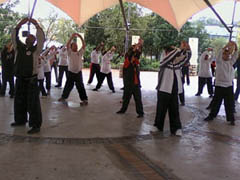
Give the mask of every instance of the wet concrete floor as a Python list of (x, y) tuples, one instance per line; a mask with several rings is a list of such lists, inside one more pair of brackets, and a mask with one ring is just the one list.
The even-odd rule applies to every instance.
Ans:
[[(91, 85), (85, 85), (89, 98), (89, 105), (82, 107), (76, 89), (74, 89), (66, 103), (60, 103), (56, 100), (61, 96), (62, 89), (54, 88), (54, 78), (50, 97), (41, 100), (43, 116), (43, 125), (40, 133), (32, 136), (27, 135), (28, 126), (15, 128), (11, 128), (10, 124), (13, 120), (13, 100), (7, 96), (0, 98), (0, 180), (10, 180), (14, 179), (23, 180), (31, 180), (35, 179), (44, 180), (73, 180), (78, 179), (95, 180), (124, 180), (153, 179), (212, 180), (238, 180), (240, 175), (240, 133), (239, 129), (240, 123), (240, 105), (236, 103), (236, 127), (229, 126), (226, 121), (224, 108), (222, 106), (218, 117), (213, 122), (207, 123), (202, 120), (208, 115), (206, 108), (210, 101), (206, 89), (201, 97), (194, 96), (197, 90), (197, 77), (191, 77), (191, 86), (185, 86), (186, 98), (186, 106), (180, 106), (180, 114), (184, 133), (182, 138), (171, 136), (169, 132), (168, 117), (166, 118), (165, 131), (161, 134), (154, 134), (149, 133), (156, 130), (153, 125), (156, 109), (156, 93), (155, 89), (157, 78), (157, 72), (141, 72), (143, 101), (145, 114), (144, 118), (140, 119), (136, 118), (135, 105), (132, 99), (127, 112), (122, 115), (115, 114), (121, 107), (120, 101), (122, 96), (122, 80), (118, 76), (118, 71), (114, 70), (113, 77), (116, 93), (112, 93), (108, 88), (106, 82), (98, 92), (92, 91), (96, 84), (96, 78)], [(85, 84), (88, 78), (89, 70), (83, 70)]]

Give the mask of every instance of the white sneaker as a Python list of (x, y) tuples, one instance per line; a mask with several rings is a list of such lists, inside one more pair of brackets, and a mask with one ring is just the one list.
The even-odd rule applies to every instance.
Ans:
[(175, 134), (177, 136), (181, 137), (183, 134), (181, 129), (178, 129)]

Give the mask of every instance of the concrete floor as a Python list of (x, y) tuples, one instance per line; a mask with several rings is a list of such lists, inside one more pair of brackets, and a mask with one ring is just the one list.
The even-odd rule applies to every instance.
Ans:
[[(236, 105), (236, 127), (229, 126), (226, 122), (224, 108), (222, 107), (217, 119), (210, 123), (206, 123), (202, 120), (209, 113), (205, 108), (210, 101), (205, 88), (202, 97), (194, 97), (197, 90), (197, 77), (191, 77), (191, 85), (185, 87), (186, 97), (186, 106), (180, 107), (181, 120), (184, 127), (184, 134), (182, 138), (170, 136), (168, 120), (163, 134), (153, 135), (149, 132), (157, 130), (152, 126), (154, 120), (156, 108), (156, 93), (155, 88), (157, 80), (157, 72), (141, 72), (143, 100), (145, 115), (142, 119), (136, 118), (135, 105), (132, 99), (126, 114), (120, 115), (115, 114), (120, 108), (122, 79), (118, 78), (118, 71), (113, 71), (113, 79), (116, 90), (114, 94), (109, 90), (105, 82), (103, 87), (97, 92), (91, 91), (96, 83), (96, 78), (90, 86), (86, 86), (89, 102), (88, 106), (81, 107), (79, 98), (75, 88), (72, 92), (66, 104), (60, 103), (56, 100), (61, 96), (62, 89), (52, 88), (51, 96), (46, 99), (41, 99), (43, 116), (43, 125), (40, 133), (30, 136), (26, 134), (28, 127), (11, 128), (9, 124), (13, 121), (13, 100), (7, 96), (0, 99), (0, 111), (1, 115), (0, 126), (0, 180), (31, 180), (35, 179), (44, 180), (95, 180), (114, 180), (171, 179), (194, 180), (238, 180), (240, 175), (240, 119), (239, 104)], [(83, 70), (85, 85), (88, 78), (89, 70)]]

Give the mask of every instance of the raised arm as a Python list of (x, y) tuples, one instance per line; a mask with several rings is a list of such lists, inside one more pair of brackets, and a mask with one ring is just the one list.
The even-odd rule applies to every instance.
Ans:
[(13, 30), (12, 33), (12, 40), (14, 48), (15, 50), (17, 48), (17, 44), (22, 44), (20, 40), (19, 39), (18, 35), (19, 33), (19, 29), (20, 29), (22, 25), (27, 23), (29, 19), (27, 18), (25, 18), (21, 20)]
[(36, 20), (31, 18), (30, 20), (29, 18), (29, 22), (30, 22), (36, 27), (37, 31), (36, 35), (37, 43), (37, 52), (41, 53), (42, 51), (45, 40), (45, 35), (42, 29), (39, 25), (37, 21)]
[(86, 45), (84, 40), (82, 36), (80, 34), (76, 33), (75, 32), (75, 36), (79, 37), (80, 38), (82, 43), (82, 47), (80, 50), (81, 52), (81, 49), (84, 50), (85, 50)]
[(72, 35), (68, 41), (66, 46), (68, 51), (69, 50), (71, 49), (71, 43), (75, 36), (75, 34), (72, 34)]

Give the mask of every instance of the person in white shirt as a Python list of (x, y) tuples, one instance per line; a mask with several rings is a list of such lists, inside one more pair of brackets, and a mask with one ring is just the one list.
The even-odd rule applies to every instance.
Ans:
[(115, 93), (115, 90), (113, 84), (112, 78), (111, 65), (111, 61), (113, 57), (114, 53), (116, 49), (116, 48), (114, 45), (111, 49), (111, 50), (108, 51), (103, 55), (101, 64), (100, 77), (95, 89), (92, 90), (94, 91), (98, 91), (102, 85), (102, 84), (106, 76), (107, 78), (108, 85), (110, 90), (112, 90), (113, 93)]
[(182, 127), (180, 119), (179, 110), (178, 95), (183, 91), (182, 85), (181, 72), (181, 68), (189, 59), (191, 53), (188, 43), (182, 40), (180, 48), (170, 47), (167, 49), (168, 53), (165, 57), (160, 63), (160, 67), (158, 77), (158, 84), (156, 88), (157, 90), (157, 104), (155, 120), (154, 126), (156, 126), (159, 131), (163, 132), (165, 117), (168, 110), (168, 114), (169, 112), (170, 130), (171, 134), (179, 136), (183, 135), (182, 134)]
[(62, 80), (64, 73), (64, 71), (67, 78), (68, 70), (68, 63), (67, 50), (68, 49), (64, 46), (63, 45), (59, 52), (59, 65), (58, 63), (59, 69), (59, 73), (58, 84), (54, 87), (61, 87), (62, 85)]
[(96, 74), (97, 80), (98, 81), (99, 81), (100, 75), (100, 67), (99, 62), (100, 64), (100, 58), (102, 54), (101, 52), (104, 47), (104, 44), (102, 43), (96, 47), (91, 53), (91, 57), (90, 72), (88, 83), (89, 84), (91, 84), (93, 80), (95, 74)]
[(213, 55), (212, 48), (209, 48), (205, 51), (204, 51), (200, 57), (199, 63), (200, 63), (198, 75), (199, 76), (198, 81), (198, 91), (195, 96), (200, 96), (202, 93), (204, 87), (207, 82), (207, 87), (209, 95), (209, 97), (212, 97), (213, 95), (212, 75), (211, 70), (211, 66)]
[[(69, 40), (67, 44), (68, 62), (69, 60), (68, 72), (68, 76), (62, 95), (62, 97), (58, 100), (64, 102), (69, 96), (69, 95), (75, 84), (79, 94), (79, 96), (82, 102), (79, 104), (83, 105), (87, 105), (88, 103), (88, 99), (85, 88), (83, 82), (82, 72), (83, 62), (83, 56), (85, 48), (85, 42), (80, 34), (76, 33), (74, 33)], [(78, 37), (81, 39), (82, 43), (82, 47), (78, 52), (78, 47), (76, 43), (71, 41), (76, 37)]]
[(46, 49), (42, 54), (42, 56), (45, 60), (44, 67), (44, 75), (46, 80), (46, 84), (47, 94), (50, 95), (51, 87), (51, 67), (50, 62), (58, 52), (55, 50), (55, 46), (51, 46), (51, 47)]
[(39, 58), (38, 71), (38, 84), (39, 90), (42, 94), (42, 97), (46, 97), (47, 95), (46, 91), (44, 87), (44, 68), (45, 60), (40, 54)]
[(216, 117), (218, 113), (223, 100), (224, 100), (224, 103), (226, 115), (226, 120), (231, 123), (229, 124), (231, 125), (235, 125), (234, 110), (234, 99), (233, 86), (234, 72), (234, 68), (233, 66), (237, 59), (238, 55), (238, 51), (236, 43), (232, 41), (230, 41), (219, 53), (216, 59), (216, 74), (215, 89), (215, 93), (212, 102), (211, 109), (209, 115), (203, 120), (207, 121), (211, 121)]

